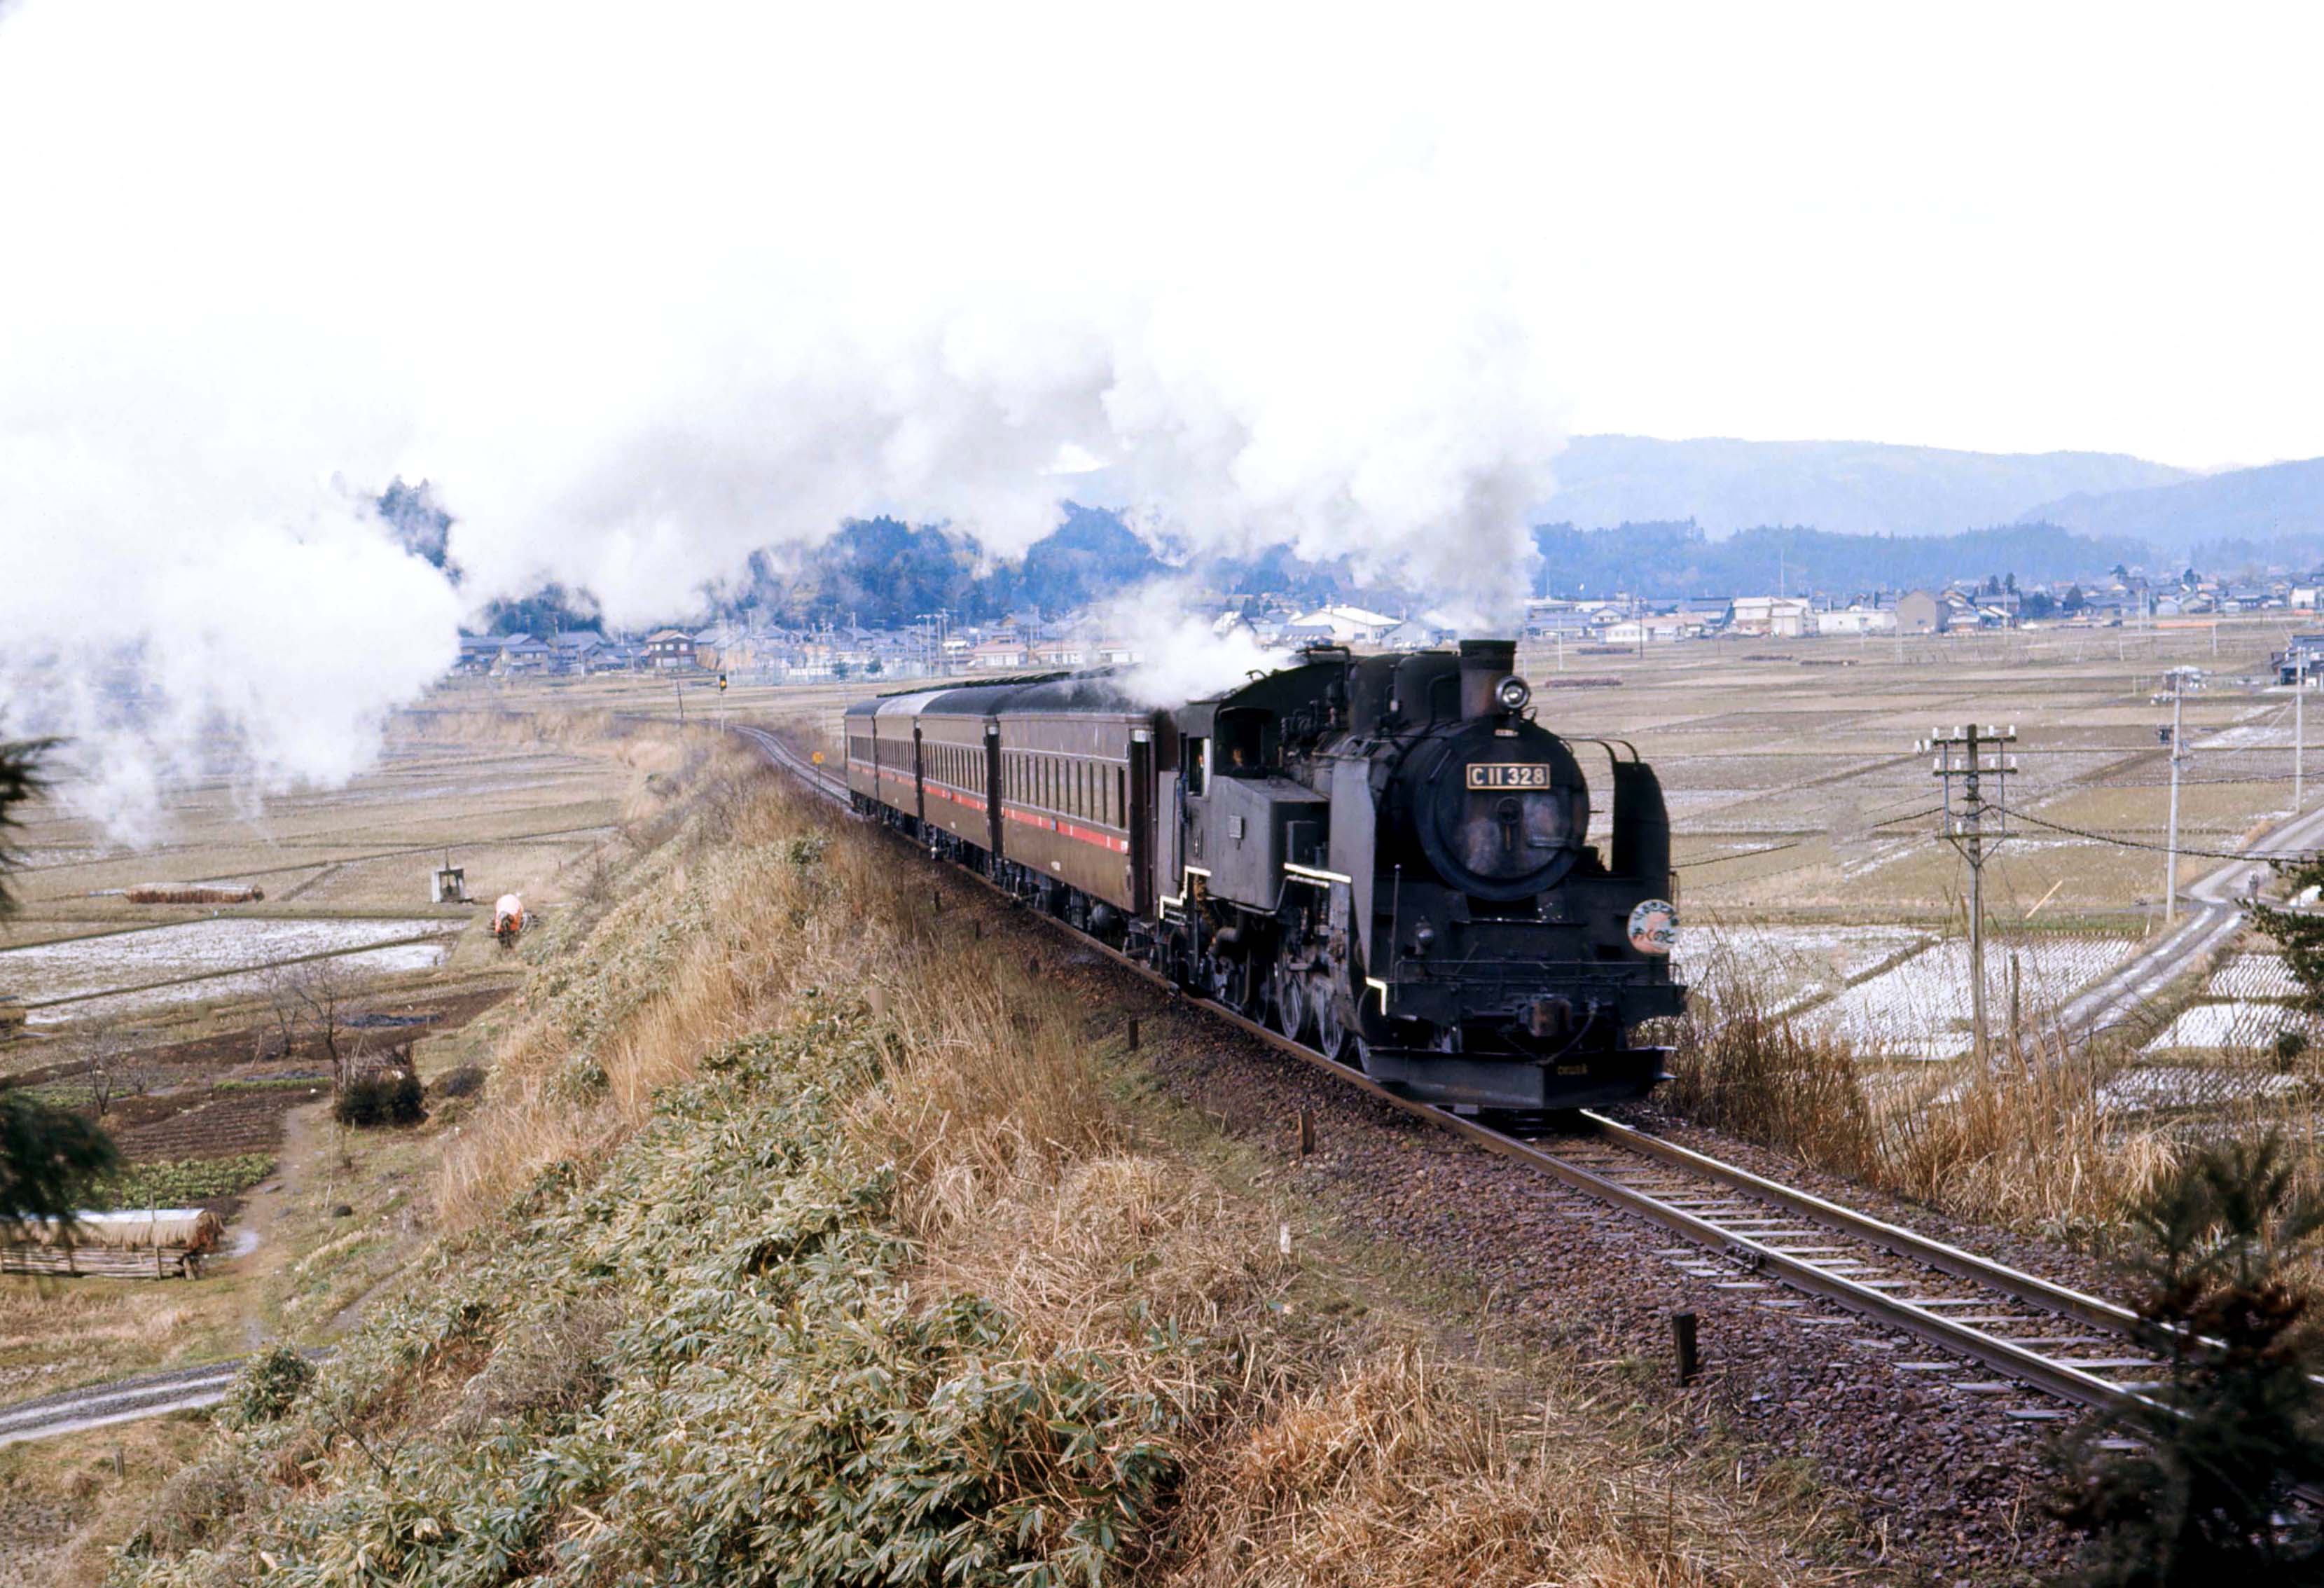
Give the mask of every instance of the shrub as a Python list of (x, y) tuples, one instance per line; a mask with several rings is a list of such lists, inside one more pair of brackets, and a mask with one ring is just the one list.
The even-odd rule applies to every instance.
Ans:
[(249, 1427), (280, 1419), (311, 1382), (316, 1371), (311, 1362), (289, 1346), (278, 1345), (250, 1359), (239, 1373), (226, 1400), (226, 1421), (234, 1427)]
[(124, 1542), (122, 1552), (126, 1560), (177, 1555), (217, 1538), (249, 1508), (255, 1483), (240, 1451), (230, 1445), (213, 1449), (172, 1474), (158, 1494), (146, 1520)]
[(396, 1068), (369, 1073), (352, 1079), (341, 1089), (334, 1105), (335, 1117), (343, 1124), (357, 1127), (415, 1124), (425, 1117), (423, 1086), (410, 1069)]
[(2289, 1070), (2305, 1053), (2309, 1046), (2308, 1037), (2298, 1029), (2287, 1027), (2278, 1031), (2273, 1039), (2272, 1052), (2278, 1071)]
[(462, 1065), (447, 1073), (435, 1083), (432, 1089), (438, 1096), (448, 1099), (465, 1098), (480, 1093), (484, 1085), (486, 1072), (481, 1066), (471, 1063)]

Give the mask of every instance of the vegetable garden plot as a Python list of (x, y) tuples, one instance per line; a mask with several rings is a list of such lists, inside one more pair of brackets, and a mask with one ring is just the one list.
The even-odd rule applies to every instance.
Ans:
[[(1949, 1059), (1968, 1050), (1972, 1039), (1968, 944), (1956, 938), (1938, 945), (1801, 1014), (1802, 1020), (1868, 1048), (1920, 1059)], [(2057, 1006), (2119, 962), (2136, 944), (2129, 937), (2051, 936), (2015, 942), (1989, 941), (1987, 946), (1987, 996), (1988, 1019), (1998, 1031), (2009, 1020), (2012, 964), (2016, 965), (2019, 1009), (2029, 1018)]]

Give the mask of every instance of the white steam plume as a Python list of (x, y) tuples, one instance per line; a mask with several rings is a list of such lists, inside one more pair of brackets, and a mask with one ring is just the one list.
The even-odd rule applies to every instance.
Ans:
[(1157, 707), (1172, 707), (1236, 687), (1253, 674), (1284, 666), (1295, 658), (1288, 648), (1267, 646), (1240, 619), (1217, 619), (1195, 614), (1194, 582), (1157, 577), (1102, 605), (1093, 616), (1093, 624), (1106, 640), (1121, 643), (1139, 659), (1120, 671), (1118, 682), (1134, 699)]
[[(799, 13), (410, 5), (372, 14), (297, 4), (214, 10), (23, 0), (0, 23), (0, 523), (19, 576), (0, 597), (0, 654), (15, 730), (64, 728), (115, 772), (97, 805), (126, 832), (152, 813), (149, 780), (226, 759), (262, 787), (345, 777), (364, 763), (378, 721), (448, 663), (459, 609), (554, 579), (593, 591), (616, 623), (679, 614), (759, 547), (811, 545), (858, 513), (951, 522), (1007, 555), (1056, 523), (1061, 458), (1102, 463), (1156, 533), (1186, 552), (1237, 552), (1280, 540), (1484, 612), (1506, 609), (1528, 571), (1523, 508), (1545, 496), (1562, 426), (1513, 212), (1508, 116), (1472, 70), (1475, 40), (1355, 42), (1237, 11), (1095, 36), (1085, 9), (1021, 14), (1009, 27), (964, 10)], [(365, 518), (359, 498), (396, 475), (428, 479), (453, 513), (459, 592)], [(126, 704), (104, 684), (115, 660), (134, 658), (160, 693)]]

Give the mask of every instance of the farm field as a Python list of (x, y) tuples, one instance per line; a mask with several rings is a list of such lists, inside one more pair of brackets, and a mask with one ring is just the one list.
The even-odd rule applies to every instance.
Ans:
[[(2181, 849), (2232, 852), (2292, 812), (2292, 697), (2263, 678), (2268, 657), (2299, 624), (2280, 618), (2135, 630), (2043, 629), (1877, 641), (1738, 639), (1648, 647), (1644, 654), (1586, 655), (1529, 644), (1520, 654), (1541, 722), (1573, 738), (1628, 742), (1657, 768), (1671, 809), (1683, 919), (1717, 939), (1681, 952), (1682, 965), (1739, 954), (1785, 1007), (1868, 1041), (1895, 1037), (1923, 1059), (1966, 1047), (1967, 989), (1963, 935), (1967, 874), (1960, 857), (1936, 836), (1940, 788), (1916, 743), (1933, 730), (1974, 722), (2015, 727), (2010, 833), (1985, 870), (1987, 922), (1997, 937), (2018, 940), (2018, 999), (2026, 1011), (2058, 1005), (2162, 928), (2169, 795), (2168, 754), (2156, 734), (2167, 714), (2151, 699), (2166, 668), (2200, 666), (2209, 677), (2183, 706), (2190, 761), (2181, 769)], [(829, 745), (832, 720), (848, 700), (892, 686), (863, 681), (792, 690), (735, 690), (722, 707)], [(589, 681), (597, 700), (675, 717), (669, 688)], [(2007, 958), (1990, 963), (1994, 1010), (2008, 1008)], [(2179, 866), (2182, 890), (2217, 863), (2190, 854)], [(2324, 754), (2310, 747), (2307, 772), (2324, 778)], [(1582, 745), (1585, 773), (1599, 752)]]
[[(0, 923), (0, 988), (29, 1022), (0, 1039), (0, 1072), (52, 1104), (99, 1115), (124, 1165), (105, 1197), (118, 1204), (207, 1205), (228, 1217), (227, 1246), (197, 1282), (0, 1278), (0, 1399), (240, 1352), (290, 1323), (320, 1328), (363, 1295), (427, 1220), (419, 1187), (433, 1163), (435, 1135), (457, 1127), (458, 1099), (431, 1101), (432, 1122), (421, 1132), (340, 1133), (328, 1118), (334, 1048), (352, 1069), (406, 1059), (430, 1080), (472, 1056), (521, 966), (488, 933), (490, 900), (514, 891), (545, 920), (586, 889), (603, 850), (681, 753), (667, 734), (628, 734), (604, 719), (551, 733), (456, 711), (417, 714), (394, 725), (378, 766), (346, 788), (254, 802), (217, 783), (171, 790), (157, 845), (132, 851), (74, 813), (67, 786), (33, 811), (23, 831), (19, 914)], [(229, 906), (134, 904), (116, 891), (134, 884), (227, 882), (258, 882), (264, 899)], [(478, 906), (430, 903), (430, 875), (449, 854)], [(284, 992), (305, 974), (309, 1003)]]
[(438, 916), (392, 919), (270, 919), (237, 915), (199, 921), (106, 931), (101, 934), (60, 938), (22, 947), (0, 949), (0, 986), (28, 1007), (54, 1006), (32, 1018), (69, 1019), (69, 1000), (84, 1000), (120, 984), (123, 965), (133, 963), (146, 981), (180, 980), (184, 984), (166, 991), (201, 996), (218, 980), (243, 967), (371, 946), (406, 938), (455, 934), (463, 923)]
[[(1737, 640), (1650, 647), (1645, 655), (1583, 656), (1529, 646), (1522, 657), (1544, 722), (1565, 734), (1626, 739), (1656, 767), (1670, 797), (1685, 911), (1694, 918), (1958, 922), (1965, 875), (1951, 851), (1933, 841), (1938, 786), (1915, 743), (1934, 729), (1972, 723), (2015, 726), (2018, 771), (2009, 792), (2022, 820), (1987, 872), (1988, 905), (1998, 919), (2098, 918), (2137, 934), (2160, 917), (2163, 856), (2112, 841), (2122, 836), (2159, 846), (2167, 826), (2169, 764), (2155, 733), (2167, 713), (2149, 700), (2164, 669), (2183, 664), (2212, 669), (2212, 684), (2184, 705), (2191, 762), (2181, 770), (2181, 846), (2227, 850), (2291, 811), (2292, 748), (2290, 693), (2250, 683), (2294, 625), (2279, 620), (2230, 619), (2212, 627), (1952, 634), (1884, 642)], [(2324, 775), (2324, 755), (2310, 746), (2308, 772)], [(1615, 680), (1599, 688), (1559, 687), (1582, 677)], [(2210, 863), (2189, 860), (2182, 882)]]

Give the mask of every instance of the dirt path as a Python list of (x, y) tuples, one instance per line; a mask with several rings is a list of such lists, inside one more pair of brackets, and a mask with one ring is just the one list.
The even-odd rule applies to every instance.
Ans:
[[(2084, 1029), (2093, 1035), (2124, 1020), (2199, 960), (2227, 943), (2246, 919), (2238, 897), (2265, 882), (2269, 870), (2266, 862), (2227, 861), (2184, 891), (2185, 921), (2069, 1003), (2061, 1017), (2069, 1029)], [(2263, 854), (2309, 850), (2324, 842), (2324, 809), (2312, 810), (2269, 830), (2247, 847)]]
[(251, 1307), (242, 1324), (248, 1350), (256, 1351), (264, 1344), (264, 1324), (258, 1311), (267, 1281), (279, 1273), (290, 1259), (285, 1242), (277, 1237), (277, 1230), (296, 1193), (309, 1186), (330, 1149), (327, 1098), (290, 1110), (282, 1116), (283, 1136), (273, 1177), (249, 1195), (233, 1232), (231, 1249), (236, 1275), (245, 1281), (245, 1297)]
[[(275, 1175), (250, 1194), (232, 1227), (226, 1254), (219, 1264), (238, 1282), (244, 1308), (241, 1329), (245, 1353), (255, 1353), (269, 1343), (263, 1313), (270, 1280), (289, 1264), (290, 1254), (276, 1231), (299, 1192), (313, 1185), (332, 1150), (326, 1099), (288, 1111)], [(0, 1407), (0, 1445), (69, 1434), (106, 1425), (215, 1404), (226, 1396), (245, 1355), (239, 1353), (220, 1361), (130, 1377), (49, 1394)]]

